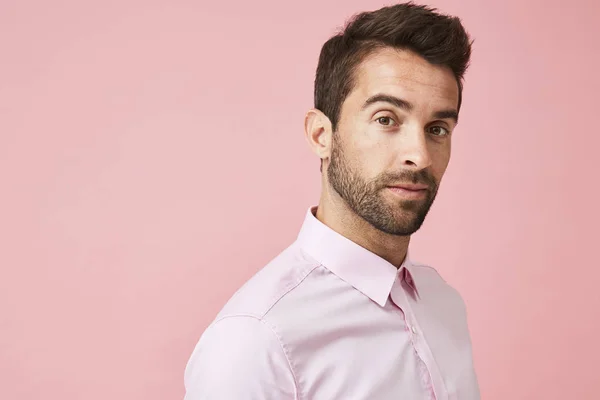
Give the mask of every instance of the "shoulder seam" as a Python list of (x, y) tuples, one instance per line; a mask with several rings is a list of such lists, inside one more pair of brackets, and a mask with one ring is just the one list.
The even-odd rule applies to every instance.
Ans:
[(274, 328), (265, 320), (259, 316), (250, 314), (231, 314), (222, 317), (214, 321), (211, 325), (214, 325), (223, 320), (231, 318), (250, 318), (256, 320), (262, 324), (272, 332), (276, 339), (285, 357), (293, 379), (294, 385), (294, 392), (295, 390), (294, 399), (296, 400), (300, 400), (297, 375), (292, 365), (287, 348), (283, 342), (280, 336)]
[(301, 284), (315, 269), (321, 266), (319, 263), (313, 265), (310, 269), (309, 268), (303, 277), (296, 282), (295, 282), (283, 291), (280, 296), (277, 297), (270, 306), (267, 307), (261, 315), (261, 319), (265, 317), (268, 312), (284, 297), (295, 288)]
[(283, 352), (291, 372), (293, 379), (294, 383), (295, 397), (294, 395), (295, 400), (300, 400), (300, 391), (299, 391), (297, 375), (290, 358), (289, 353), (282, 339), (278, 333), (273, 327), (268, 324), (266, 320), (260, 318), (260, 322), (264, 324), (268, 328), (269, 328), (276, 338)]

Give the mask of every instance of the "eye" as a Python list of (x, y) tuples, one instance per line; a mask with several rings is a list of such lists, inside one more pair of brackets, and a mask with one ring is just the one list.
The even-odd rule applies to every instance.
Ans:
[(391, 117), (384, 116), (377, 118), (376, 122), (377, 121), (380, 124), (384, 126), (392, 126), (395, 122)]
[(433, 126), (429, 128), (429, 133), (430, 133), (435, 136), (440, 137), (444, 137), (449, 135), (450, 133), (451, 132), (447, 129), (441, 126)]

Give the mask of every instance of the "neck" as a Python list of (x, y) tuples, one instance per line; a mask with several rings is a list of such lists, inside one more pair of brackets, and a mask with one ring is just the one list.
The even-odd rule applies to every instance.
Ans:
[(330, 228), (350, 240), (386, 260), (398, 268), (403, 262), (406, 256), (410, 240), (410, 236), (401, 236), (391, 235), (375, 228), (349, 208), (345, 201), (333, 191), (323, 190), (320, 200), (316, 215), (317, 219)]

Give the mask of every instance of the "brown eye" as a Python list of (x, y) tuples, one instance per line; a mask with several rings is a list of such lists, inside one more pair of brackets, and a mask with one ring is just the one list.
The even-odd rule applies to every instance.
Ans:
[(432, 135), (440, 137), (448, 136), (450, 132), (449, 131), (449, 130), (443, 127), (439, 126), (434, 126), (430, 128), (429, 127), (429, 131)]
[(377, 120), (380, 124), (385, 126), (389, 126), (393, 124), (393, 120), (389, 117), (379, 117)]

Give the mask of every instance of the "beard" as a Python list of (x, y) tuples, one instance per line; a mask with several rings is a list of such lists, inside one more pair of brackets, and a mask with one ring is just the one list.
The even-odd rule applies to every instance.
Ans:
[[(407, 170), (396, 173), (383, 173), (371, 180), (364, 179), (347, 158), (336, 132), (334, 133), (329, 167), (327, 171), (328, 179), (332, 187), (347, 204), (351, 210), (375, 228), (388, 234), (400, 236), (407, 236), (412, 234), (420, 228), (433, 203), (436, 196), (439, 184), (427, 170), (413, 171)], [(425, 197), (417, 200), (387, 199), (383, 192), (390, 186), (399, 182), (410, 182), (414, 184), (424, 184), (428, 186)]]

